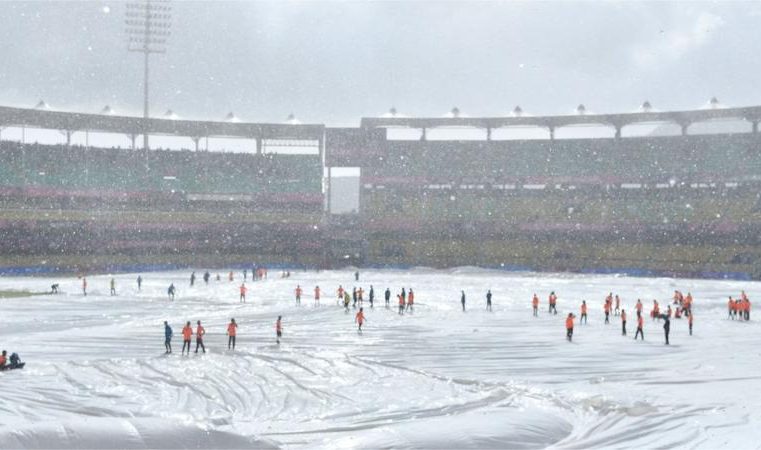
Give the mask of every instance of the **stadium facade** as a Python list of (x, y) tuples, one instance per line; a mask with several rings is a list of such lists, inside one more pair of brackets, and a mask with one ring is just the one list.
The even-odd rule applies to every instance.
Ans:
[[(758, 195), (761, 181), (761, 107), (715, 108), (694, 111), (587, 114), (552, 116), (463, 117), (455, 111), (448, 118), (365, 117), (357, 128), (337, 128), (311, 124), (273, 124), (157, 119), (0, 107), (0, 271), (96, 270), (127, 270), (147, 267), (248, 265), (253, 264), (323, 267), (361, 265), (449, 267), (467, 265), (523, 270), (627, 273), (631, 274), (747, 278), (761, 278), (761, 206)], [(337, 167), (360, 168), (360, 205), (356, 214), (330, 215), (330, 169)], [(7, 138), (9, 128), (60, 130), (60, 144), (42, 144)], [(610, 127), (610, 138), (556, 139), (558, 129), (588, 124)], [(111, 133), (129, 137), (126, 148), (94, 147), (71, 139), (84, 133)], [(137, 148), (140, 136), (187, 137), (187, 150), (174, 151)], [(483, 130), (482, 140), (430, 140), (432, 130), (455, 127)], [(627, 128), (642, 123), (671, 123), (678, 132), (669, 136), (627, 136)], [(210, 137), (247, 140), (250, 151), (220, 153), (203, 150)], [(748, 126), (741, 132), (689, 133), (696, 124), (724, 120), (742, 121)], [(500, 139), (496, 136), (515, 127), (531, 127), (547, 132), (544, 139)], [(399, 128), (420, 130), (418, 140), (394, 140), (388, 131)], [(307, 154), (288, 150), (310, 148)]]

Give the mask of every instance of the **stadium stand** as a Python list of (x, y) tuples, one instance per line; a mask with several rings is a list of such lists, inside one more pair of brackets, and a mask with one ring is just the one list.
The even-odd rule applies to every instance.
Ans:
[(507, 141), (397, 141), (378, 138), (367, 158), (357, 151), (354, 163), (362, 168), (361, 219), (367, 243), (366, 259), (369, 263), (434, 266), (471, 265), (539, 270), (590, 271), (693, 276), (759, 277), (761, 216), (758, 208), (761, 167), (761, 139), (757, 133), (649, 137)]
[[(502, 118), (363, 119), (359, 128), (327, 128), (321, 125), (287, 125), (177, 121), (0, 108), (0, 127), (19, 126), (64, 130), (68, 143), (56, 145), (0, 141), (0, 268), (50, 266), (66, 270), (146, 264), (161, 265), (276, 263), (328, 267), (350, 264), (442, 267), (472, 265), (518, 270), (552, 270), (653, 275), (761, 278), (761, 138), (758, 133), (761, 107), (660, 113)], [(586, 123), (607, 124), (615, 128), (614, 138), (507, 140), (426, 140), (425, 128), (464, 126), (487, 128), (487, 137), (500, 127), (529, 125), (554, 129)], [(71, 132), (87, 129), (129, 135), (133, 143), (139, 131), (190, 137), (197, 143), (195, 152), (72, 146)], [(326, 209), (330, 180), (323, 172), (330, 167), (354, 167), (360, 170), (360, 208), (357, 214), (331, 215)], [(240, 137), (256, 141), (255, 153), (200, 151), (198, 140), (211, 135)], [(689, 134), (689, 127), (697, 121), (732, 118), (752, 122), (747, 133)], [(621, 137), (623, 126), (649, 120), (676, 123), (683, 134), (672, 136)], [(319, 151), (311, 155), (265, 152), (266, 145), (287, 147), (299, 142), (314, 142)], [(388, 138), (387, 126), (422, 128), (421, 140), (396, 140)]]
[(131, 266), (148, 262), (165, 264), (190, 264), (206, 262), (250, 264), (256, 261), (321, 264), (321, 237), (316, 229), (323, 216), (322, 165), (319, 155), (237, 154), (179, 151), (139, 151), (58, 145), (23, 144), (4, 141), (0, 143), (0, 231), (4, 237), (0, 244), (0, 266), (21, 266), (45, 263), (73, 270), (110, 266), (120, 261)]

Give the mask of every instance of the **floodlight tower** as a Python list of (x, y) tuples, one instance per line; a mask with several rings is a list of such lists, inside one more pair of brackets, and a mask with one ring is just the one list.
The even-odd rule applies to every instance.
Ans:
[(144, 126), (143, 133), (145, 150), (149, 149), (149, 142), (147, 126), (147, 120), (149, 116), (149, 54), (162, 54), (166, 52), (166, 44), (171, 32), (171, 6), (169, 0), (135, 0), (126, 4), (125, 22), (128, 45), (128, 51), (143, 53), (144, 59)]

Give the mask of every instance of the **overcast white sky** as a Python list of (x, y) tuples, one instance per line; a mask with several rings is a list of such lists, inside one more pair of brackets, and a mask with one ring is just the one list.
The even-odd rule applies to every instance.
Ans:
[[(441, 116), (455, 105), (470, 116), (507, 114), (517, 103), (533, 114), (569, 113), (581, 102), (592, 112), (618, 112), (634, 110), (646, 98), (659, 110), (697, 108), (714, 95), (728, 105), (761, 104), (761, 2), (648, 2), (326, 1), (279, 0), (256, 2), (172, 2), (174, 21), (168, 54), (154, 57), (152, 109), (159, 116), (169, 107), (185, 118), (220, 119), (230, 110), (247, 121), (282, 121), (292, 111), (303, 121), (356, 126), (362, 116), (380, 115), (394, 105), (401, 112), (416, 116)], [(55, 109), (97, 112), (107, 103), (120, 113), (139, 114), (142, 107), (142, 73), (140, 56), (125, 52), (124, 3), (95, 1), (80, 2), (4, 1), (0, 21), (0, 104), (31, 107), (42, 98)]]

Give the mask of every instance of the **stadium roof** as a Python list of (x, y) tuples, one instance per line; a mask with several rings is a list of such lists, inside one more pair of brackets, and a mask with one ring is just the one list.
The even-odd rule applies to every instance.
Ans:
[[(322, 140), (325, 129), (324, 124), (270, 123), (254, 123), (227, 121), (196, 121), (165, 118), (144, 118), (109, 114), (92, 114), (55, 111), (48, 109), (17, 108), (0, 106), (0, 127), (15, 126), (72, 131), (93, 131), (140, 135), (145, 130), (152, 135), (172, 135), (196, 138), (211, 136), (262, 139), (313, 139)], [(616, 128), (619, 132), (622, 127), (636, 123), (659, 122), (672, 122), (685, 128), (693, 123), (716, 119), (735, 119), (746, 120), (754, 124), (754, 131), (761, 120), (761, 106), (731, 108), (717, 108), (683, 111), (658, 112), (652, 111), (612, 114), (587, 114), (540, 116), (514, 115), (503, 117), (465, 117), (461, 116), (417, 118), (402, 116), (367, 117), (361, 119), (361, 128), (406, 127), (413, 128), (468, 127), (491, 129), (506, 127), (535, 126), (552, 130), (566, 126), (599, 124)]]
[(322, 139), (325, 126), (320, 124), (281, 124), (210, 121), (198, 121), (131, 117), (125, 116), (52, 111), (48, 109), (31, 109), (7, 107), (0, 106), (0, 127), (13, 126), (72, 131), (90, 131), (140, 135), (145, 131), (152, 135), (171, 135), (193, 137), (219, 136), (261, 139)]
[(630, 124), (650, 122), (670, 122), (686, 127), (693, 123), (715, 119), (742, 119), (756, 123), (761, 121), (761, 106), (749, 107), (704, 109), (700, 110), (661, 112), (646, 111), (630, 113), (610, 114), (588, 114), (541, 116), (527, 116), (523, 115), (504, 117), (439, 117), (427, 118), (393, 117), (386, 116), (382, 117), (363, 118), (360, 125), (364, 128), (393, 127), (427, 128), (446, 127), (470, 127), (492, 129), (507, 127), (532, 126), (554, 129), (567, 126), (599, 124), (611, 126), (618, 129)]

